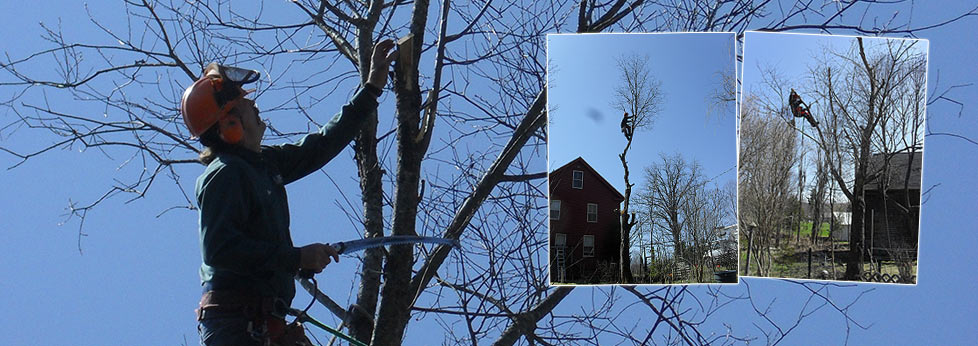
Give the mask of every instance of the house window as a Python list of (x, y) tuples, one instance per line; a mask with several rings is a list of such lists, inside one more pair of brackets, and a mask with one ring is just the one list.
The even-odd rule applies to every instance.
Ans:
[(592, 223), (597, 223), (598, 205), (594, 203), (593, 203), (588, 203), (587, 206), (587, 222)]
[(583, 171), (574, 170), (572, 173), (573, 178), (572, 181), (572, 188), (577, 189), (582, 189), (583, 187), (583, 175), (584, 177)]
[(553, 220), (559, 220), (560, 216), (560, 212), (561, 202), (560, 200), (551, 200), (550, 203), (550, 219)]
[(594, 240), (594, 235), (583, 235), (583, 257), (595, 257)]
[(566, 234), (562, 233), (558, 233), (556, 234), (555, 235), (554, 242), (553, 246), (555, 247), (562, 248), (566, 246)]

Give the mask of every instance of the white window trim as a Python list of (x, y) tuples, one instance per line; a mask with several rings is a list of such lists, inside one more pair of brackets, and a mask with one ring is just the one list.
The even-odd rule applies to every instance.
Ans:
[[(561, 209), (561, 201), (559, 200), (551, 200), (550, 203), (550, 220), (558, 220), (560, 219)], [(556, 218), (554, 213), (556, 210)], [(553, 207), (556, 205), (556, 208)]]
[[(573, 170), (572, 173), (572, 188), (577, 189), (583, 189), (584, 172), (579, 170)], [(573, 177), (578, 174), (576, 173), (580, 173), (581, 178), (580, 181), (580, 186), (575, 186), (575, 182), (578, 180)]]
[[(582, 238), (582, 245), (583, 257), (595, 257), (594, 235), (584, 235)], [(591, 245), (589, 248), (586, 244), (585, 238), (586, 239), (591, 239)], [(590, 254), (588, 250), (588, 249), (590, 248)]]
[[(587, 215), (586, 213), (588, 223), (597, 223), (598, 215), (598, 204), (594, 203), (587, 203), (587, 211), (586, 209)], [(593, 222), (589, 217), (593, 214), (589, 211), (591, 211), (591, 206), (593, 205), (594, 207), (594, 218)]]

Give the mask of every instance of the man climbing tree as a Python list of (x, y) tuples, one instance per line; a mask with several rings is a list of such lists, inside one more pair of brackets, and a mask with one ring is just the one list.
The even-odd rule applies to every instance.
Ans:
[(663, 99), (660, 82), (651, 75), (648, 66), (649, 58), (644, 56), (629, 55), (617, 58), (617, 63), (620, 73), (620, 84), (615, 91), (615, 98), (611, 105), (624, 112), (621, 127), (626, 140), (626, 146), (619, 155), (624, 171), (625, 192), (623, 205), (620, 211), (620, 233), (621, 240), (619, 246), (620, 275), (622, 283), (632, 283), (632, 275), (630, 267), (631, 229), (636, 223), (634, 213), (629, 214), (629, 206), (633, 184), (629, 180), (629, 172), (626, 157), (632, 143), (634, 131), (638, 129), (651, 127), (655, 116), (659, 113)]
[(789, 99), (789, 104), (792, 113), (794, 117), (803, 117), (810, 123), (813, 128), (817, 127), (818, 123), (813, 117), (810, 113), (808, 105), (804, 103), (799, 95), (795, 91), (794, 89), (791, 89)]
[(284, 318), (295, 294), (294, 276), (301, 269), (318, 273), (333, 260), (338, 261), (337, 251), (328, 245), (319, 243), (298, 247), (293, 247), (289, 227), (289, 215), (285, 185), (318, 170), (339, 153), (353, 138), (368, 115), (376, 112), (379, 97), (386, 83), (389, 66), (393, 59), (393, 41), (385, 40), (374, 47), (368, 81), (338, 115), (316, 132), (307, 135), (295, 144), (268, 146), (260, 145), (267, 125), (260, 119), (255, 101), (244, 98), (249, 92), (242, 87), (258, 79), (258, 72), (213, 63), (204, 68), (204, 75), (184, 91), (180, 110), (188, 128), (206, 148), (200, 155), (200, 160), (208, 166), (198, 179), (196, 187), (199, 209), (200, 238), (203, 263), (200, 272), (204, 292), (197, 313), (202, 345), (311, 345), (299, 324), (286, 325)]
[(631, 141), (634, 132), (635, 120), (635, 116), (631, 116), (626, 112), (625, 112), (622, 119), (621, 124), (621, 130), (627, 141)]

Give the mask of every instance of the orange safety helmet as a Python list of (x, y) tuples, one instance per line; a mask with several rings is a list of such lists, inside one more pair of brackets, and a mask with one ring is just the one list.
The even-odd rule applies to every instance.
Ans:
[(229, 116), (229, 113), (242, 98), (253, 90), (245, 91), (242, 86), (257, 80), (260, 75), (257, 71), (225, 66), (214, 63), (210, 63), (204, 70), (204, 75), (184, 91), (181, 102), (181, 113), (186, 124), (192, 135), (196, 137), (204, 133), (216, 123), (220, 123), (220, 133), (221, 139), (230, 144), (235, 144), (242, 139), (244, 132), (238, 117)]

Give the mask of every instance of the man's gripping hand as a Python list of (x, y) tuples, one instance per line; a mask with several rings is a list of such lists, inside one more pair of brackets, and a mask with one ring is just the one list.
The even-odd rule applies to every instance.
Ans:
[(394, 41), (390, 39), (386, 39), (376, 44), (373, 50), (371, 58), (371, 65), (367, 83), (375, 87), (379, 90), (383, 90), (388, 78), (388, 73), (391, 63), (398, 57), (398, 52), (394, 49), (395, 45)]
[(338, 252), (329, 245), (320, 243), (314, 243), (300, 248), (300, 263), (299, 268), (310, 271), (314, 273), (319, 273), (329, 264), (333, 261), (339, 262)]

